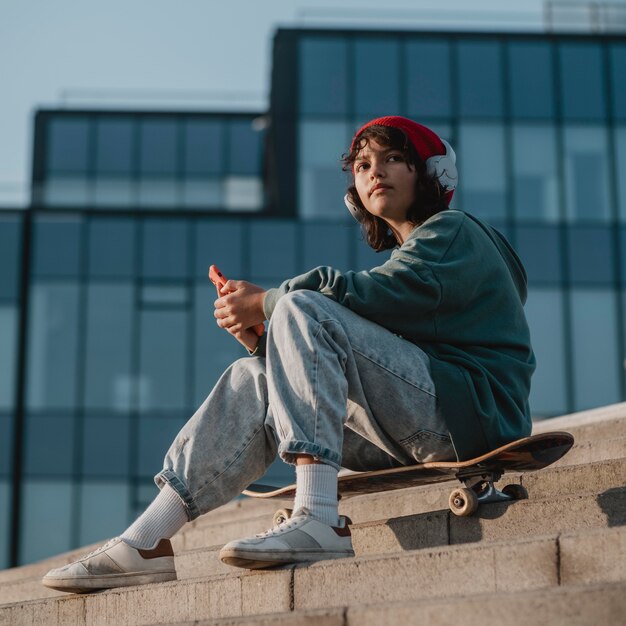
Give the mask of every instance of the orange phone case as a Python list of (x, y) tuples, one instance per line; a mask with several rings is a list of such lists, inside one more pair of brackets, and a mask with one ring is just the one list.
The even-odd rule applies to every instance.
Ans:
[[(226, 284), (227, 280), (223, 273), (218, 269), (216, 265), (211, 265), (209, 269), (208, 275), (210, 280), (211, 280), (218, 290), (218, 296), (219, 294), (219, 290)], [(253, 329), (259, 337), (263, 335), (265, 329), (262, 323), (253, 327)]]

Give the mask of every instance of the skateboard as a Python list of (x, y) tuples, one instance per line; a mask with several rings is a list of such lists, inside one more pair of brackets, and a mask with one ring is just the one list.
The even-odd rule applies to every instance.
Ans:
[[(574, 444), (574, 437), (568, 432), (548, 432), (516, 440), (481, 456), (463, 461), (436, 461), (388, 469), (360, 472), (342, 470), (338, 477), (338, 497), (342, 498), (446, 481), (456, 478), (464, 486), (453, 489), (449, 496), (449, 505), (451, 512), (460, 517), (473, 515), (481, 503), (528, 499), (528, 491), (520, 484), (508, 484), (501, 491), (493, 485), (507, 472), (523, 472), (540, 470), (562, 458)], [(292, 498), (295, 494), (295, 483), (280, 488), (254, 483), (241, 493), (247, 496), (257, 498)], [(291, 510), (283, 507), (274, 514), (274, 521), (276, 525), (289, 518)]]

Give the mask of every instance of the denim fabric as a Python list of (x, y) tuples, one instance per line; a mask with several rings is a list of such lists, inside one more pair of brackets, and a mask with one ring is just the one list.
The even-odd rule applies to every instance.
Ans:
[(294, 463), (297, 454), (310, 454), (336, 468), (343, 466), (355, 470), (380, 469), (426, 461), (455, 459), (455, 455), (447, 428), (439, 410), (428, 357), (419, 347), (355, 313), (318, 292), (299, 290), (285, 295), (278, 300), (269, 325), (265, 357), (247, 357), (236, 361), (225, 371), (205, 401), (176, 437), (165, 457), (164, 470), (154, 478), (160, 488), (167, 482), (178, 492), (185, 504), (190, 519), (228, 502), (250, 484), (261, 477), (278, 454), (285, 462)]

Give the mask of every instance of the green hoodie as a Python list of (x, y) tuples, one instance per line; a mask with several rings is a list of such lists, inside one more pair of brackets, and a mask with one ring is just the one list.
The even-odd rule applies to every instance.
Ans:
[[(481, 220), (463, 211), (448, 209), (437, 214), (413, 229), (403, 244), (393, 250), (387, 262), (368, 271), (343, 273), (330, 267), (322, 266), (285, 281), (277, 288), (268, 290), (264, 302), (264, 314), (269, 320), (279, 298), (290, 291), (304, 289), (317, 291), (419, 346), (429, 355), (439, 407), (446, 422), (459, 460), (471, 458), (531, 433), (531, 419), (528, 401), (531, 377), (536, 366), (523, 306), (527, 296), (527, 279), (522, 263), (504, 236)], [(266, 341), (261, 341), (254, 354), (264, 355)]]

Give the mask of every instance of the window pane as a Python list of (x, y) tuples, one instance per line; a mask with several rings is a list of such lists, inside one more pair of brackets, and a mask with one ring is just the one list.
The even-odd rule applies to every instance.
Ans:
[(138, 460), (138, 472), (141, 477), (152, 477), (162, 469), (165, 455), (176, 436), (184, 424), (185, 420), (179, 418), (165, 417), (156, 417), (151, 415), (139, 417), (139, 431), (137, 456)]
[(304, 114), (315, 113), (337, 114), (341, 115), (347, 113), (348, 88), (349, 82), (348, 77), (347, 44), (343, 39), (325, 38), (305, 38), (300, 41), (300, 111)]
[(626, 44), (614, 44), (610, 49), (610, 61), (612, 70), (611, 81), (613, 108), (613, 113), (616, 118), (622, 119), (626, 119)]
[(223, 186), (221, 177), (203, 180), (199, 179), (192, 179), (181, 181), (181, 189), (182, 193), (181, 204), (185, 208), (202, 210), (214, 208), (221, 208), (225, 203)]
[(174, 120), (158, 119), (140, 121), (140, 171), (142, 175), (174, 175), (178, 169), (176, 160), (178, 147), (177, 124)]
[(619, 402), (620, 398), (619, 388), (618, 351), (616, 320), (616, 293), (606, 290), (574, 290), (571, 295), (572, 333), (571, 339), (573, 351), (575, 411), (591, 409)]
[(425, 116), (443, 117), (451, 115), (450, 55), (449, 44), (443, 41), (429, 40), (422, 40), (406, 43), (407, 83), (407, 110), (410, 117), (418, 118)]
[(262, 171), (261, 163), (262, 155), (262, 141), (263, 133), (254, 129), (252, 119), (245, 119), (243, 120), (230, 122), (227, 126), (229, 164), (228, 173), (246, 176), (257, 175)]
[(19, 293), (19, 285), (21, 262), (22, 223), (21, 218), (9, 216), (0, 216), (0, 299), (17, 300)]
[(396, 115), (400, 113), (399, 87), (400, 49), (398, 41), (381, 39), (371, 40), (357, 40), (354, 44), (355, 74), (355, 110), (357, 115), (371, 117), (386, 115)]
[(27, 415), (25, 427), (25, 472), (28, 477), (71, 477), (74, 473), (74, 434), (75, 418), (71, 416), (51, 416)]
[(484, 117), (502, 116), (503, 112), (503, 93), (501, 78), (502, 73), (500, 52), (501, 44), (494, 42), (475, 42), (466, 41), (459, 43), (457, 47), (460, 106), (461, 116)]
[(562, 109), (564, 118), (568, 119), (581, 118), (595, 120), (603, 119), (605, 115), (605, 89), (602, 54), (601, 49), (599, 45), (584, 43), (569, 43), (559, 45), (562, 92)]
[(526, 270), (529, 283), (558, 283), (562, 282), (561, 269), (561, 257), (560, 234), (558, 226), (519, 226), (516, 231), (516, 251), (519, 255)]
[(459, 154), (461, 205), (463, 209), (479, 217), (489, 218), (501, 218), (505, 217), (506, 197), (506, 163), (503, 128), (499, 125), (467, 125), (460, 126), (460, 149)]
[(565, 156), (566, 210), (569, 220), (585, 219), (599, 221), (608, 221), (610, 217), (608, 147), (605, 127), (580, 127), (570, 126), (564, 128), (565, 148)]
[(293, 221), (272, 221), (255, 222), (251, 225), (250, 244), (250, 269), (252, 280), (264, 280), (281, 281), (294, 276), (298, 274), (296, 262), (297, 237), (296, 225)]
[(243, 279), (242, 247), (234, 243), (243, 241), (244, 231), (242, 220), (232, 221), (224, 221), (220, 220), (202, 221), (198, 220), (194, 225), (196, 260), (193, 274), (195, 279), (208, 282), (208, 269), (211, 264), (217, 265), (229, 279)]
[(527, 41), (509, 43), (509, 75), (511, 94), (510, 98), (513, 117), (545, 118), (554, 116), (554, 79), (552, 69), (552, 62), (551, 45), (543, 42)]
[(560, 290), (537, 289), (529, 289), (525, 310), (530, 330), (533, 349), (537, 360), (537, 368), (532, 378), (531, 391), (529, 400), (532, 416), (548, 416), (561, 415), (567, 412), (566, 373), (564, 326), (564, 313), (562, 293)]
[[(5, 478), (10, 477), (13, 473), (13, 451), (14, 447), (13, 436), (13, 428), (14, 418), (12, 414), (4, 415), (0, 414), (0, 477)], [(2, 538), (0, 534), (0, 543), (2, 542)]]
[(36, 217), (34, 225), (34, 275), (41, 277), (73, 277), (80, 274), (80, 254), (81, 218), (47, 216), (45, 217)]
[(350, 248), (349, 241), (352, 237), (353, 229), (351, 223), (340, 224), (332, 223), (303, 223), (298, 227), (303, 230), (301, 234), (304, 244), (303, 267), (300, 269), (304, 272), (320, 265), (330, 266), (342, 271), (350, 270), (349, 254)]
[(141, 338), (139, 404), (141, 411), (156, 409), (165, 411), (185, 407), (188, 382), (187, 336), (188, 330), (187, 313), (178, 311), (142, 311), (140, 315), (140, 332)]
[(223, 170), (224, 156), (224, 134), (223, 123), (219, 121), (201, 120), (189, 120), (185, 123), (184, 130), (185, 143), (184, 148), (184, 171), (186, 176), (200, 177), (220, 174)]
[(89, 225), (88, 266), (90, 275), (94, 277), (125, 278), (134, 276), (135, 270), (135, 241), (136, 225), (133, 219), (115, 219), (107, 218), (90, 221)]
[(96, 175), (109, 174), (123, 175), (130, 177), (133, 171), (133, 137), (135, 124), (132, 120), (119, 117), (107, 117), (96, 120)]
[(626, 172), (626, 126), (620, 126), (615, 128), (615, 138), (616, 160), (614, 171), (616, 173), (619, 213), (619, 219), (626, 222), (626, 175), (623, 174)]
[(135, 182), (131, 180), (122, 178), (113, 178), (100, 176), (93, 182), (93, 205), (100, 207), (120, 208), (131, 207), (136, 201), (135, 199), (137, 190), (137, 186)]
[(16, 351), (17, 345), (18, 330), (17, 319), (17, 307), (8, 305), (0, 306), (0, 410), (12, 410), (14, 406), (15, 392), (15, 382), (17, 362), (16, 359), (17, 355)]
[(143, 179), (137, 184), (138, 194), (138, 203), (140, 207), (164, 208), (174, 210), (179, 203), (180, 187), (179, 181), (173, 178), (164, 178), (155, 179)]
[(189, 246), (187, 222), (179, 219), (173, 220), (145, 220), (142, 226), (143, 241), (142, 274), (145, 278), (185, 278), (188, 274), (188, 258)]
[(87, 286), (87, 319), (85, 361), (85, 407), (92, 409), (114, 409), (118, 411), (128, 411), (133, 405), (133, 394), (136, 382), (132, 374), (132, 370), (134, 290), (131, 284), (92, 284)]
[(568, 227), (570, 278), (576, 284), (586, 283), (609, 284), (614, 281), (613, 239), (612, 231), (609, 227), (595, 226), (575, 227), (577, 226)]
[(56, 283), (54, 284), (34, 284), (31, 291), (31, 306), (28, 335), (28, 355), (27, 404), (29, 408), (56, 408), (63, 409), (75, 406), (76, 399), (78, 328), (78, 304), (79, 290), (77, 285), (70, 283)]
[(83, 421), (82, 464), (82, 472), (85, 476), (102, 478), (111, 477), (126, 477), (130, 471), (129, 465), (130, 453), (130, 418), (112, 415), (98, 417), (92, 416), (86, 417)]
[(148, 285), (142, 285), (140, 293), (140, 302), (142, 306), (186, 307), (188, 303), (189, 295), (187, 287), (183, 285), (152, 284)]
[(28, 480), (24, 482), (21, 518), (23, 523), (20, 536), (20, 544), (19, 557), (20, 564), (25, 564), (68, 551), (72, 546), (71, 535), (73, 510), (72, 503), (72, 484), (67, 481), (39, 480)]
[(44, 205), (57, 208), (76, 207), (83, 208), (90, 202), (90, 184), (87, 179), (83, 177), (78, 177), (57, 175), (54, 177), (49, 177), (42, 185), (43, 194), (42, 201)]
[(514, 202), (516, 215), (520, 220), (531, 219), (539, 219), (543, 221), (557, 221), (559, 216), (559, 192), (555, 127), (551, 126), (527, 125), (515, 125), (513, 129), (513, 168)]
[(263, 204), (263, 186), (260, 178), (252, 176), (227, 176), (224, 181), (224, 208), (231, 210), (258, 210), (262, 208)]
[(348, 175), (341, 170), (341, 156), (348, 150), (350, 138), (346, 122), (323, 122), (305, 121), (300, 124), (299, 151), (299, 204), (302, 218), (321, 217), (343, 219), (347, 213), (343, 200), (348, 184)]
[(130, 488), (126, 483), (115, 482), (85, 481), (80, 487), (80, 523), (78, 545), (87, 545), (105, 540), (118, 534), (127, 526), (130, 520)]
[(50, 120), (48, 124), (46, 170), (50, 173), (81, 173), (86, 174), (89, 168), (89, 137), (90, 123), (88, 119), (77, 117), (62, 117)]

